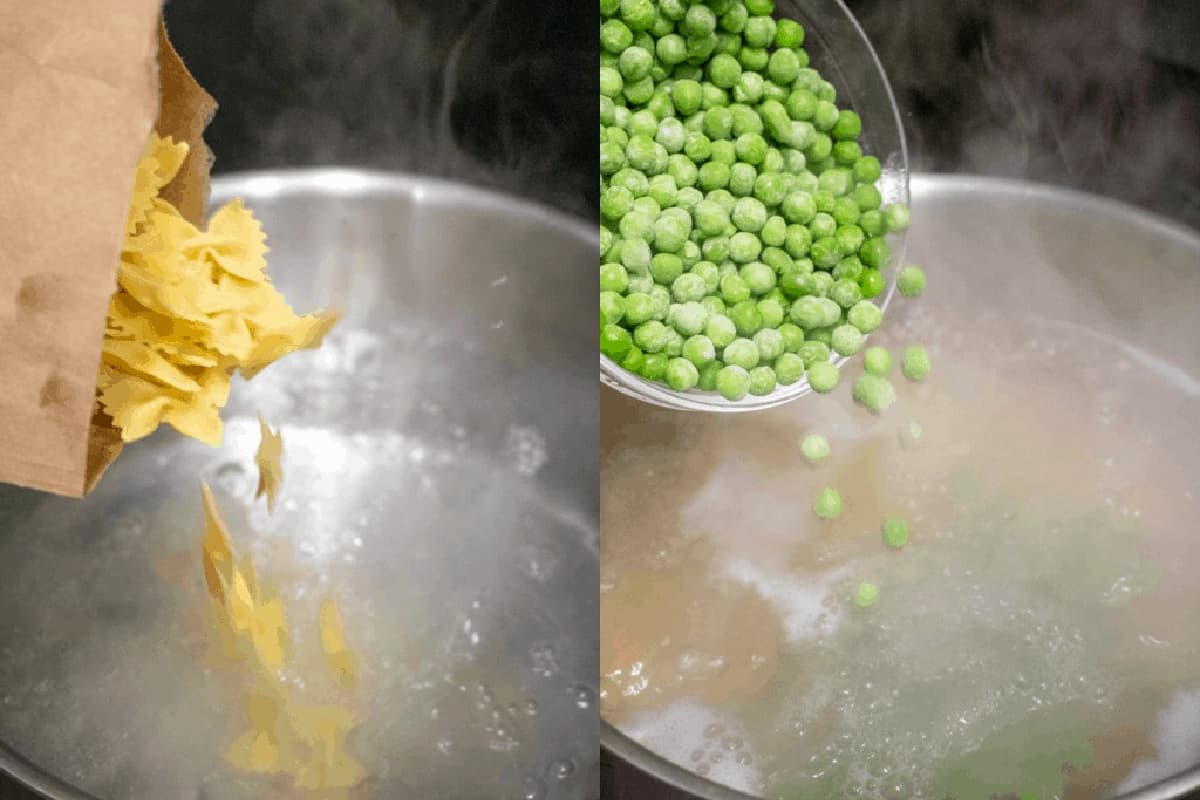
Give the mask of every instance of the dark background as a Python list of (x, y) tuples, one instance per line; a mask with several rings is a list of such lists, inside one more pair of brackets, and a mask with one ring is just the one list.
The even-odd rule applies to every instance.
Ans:
[[(597, 47), (595, 5), (579, 0), (170, 0), (166, 13), (173, 41), (199, 80), (222, 104), (206, 136), (217, 157), (215, 172), (333, 164), (416, 171), (466, 180), (520, 194), (594, 220), (596, 212)], [(1194, 0), (848, 0), (880, 54), (902, 109), (914, 169), (1001, 175), (1076, 187), (1132, 202), (1200, 229), (1200, 5)], [(652, 800), (676, 797), (611, 762), (605, 768), (606, 796)], [(0, 800), (25, 800), (0, 777)]]

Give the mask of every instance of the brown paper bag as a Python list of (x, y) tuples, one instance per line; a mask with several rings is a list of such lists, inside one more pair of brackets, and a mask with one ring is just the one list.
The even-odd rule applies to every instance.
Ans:
[(201, 223), (207, 198), (210, 157), (201, 137), (216, 103), (194, 81), (171, 46), (161, 21), (161, 0), (0, 0), (0, 94), (6, 107), (0, 117), (0, 480), (75, 497), (88, 493), (122, 449), (120, 436), (96, 409), (95, 390), (108, 305), (113, 292), (136, 167), (152, 128), (161, 135), (187, 141), (192, 149), (176, 180), (161, 193), (193, 223)]

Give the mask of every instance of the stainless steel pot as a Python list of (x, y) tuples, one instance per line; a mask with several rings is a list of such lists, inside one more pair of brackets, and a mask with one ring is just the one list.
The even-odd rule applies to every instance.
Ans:
[[(1005, 313), (1025, 313), (1093, 328), (1101, 320), (1128, 343), (1194, 376), (1200, 374), (1200, 317), (1195, 314), (1195, 298), (1200, 297), (1200, 236), (1146, 213), (1093, 196), (1031, 184), (978, 177), (916, 175), (911, 182), (914, 224), (908, 239), (908, 257), (928, 268), (934, 288), (921, 304), (932, 316), (952, 304), (980, 305), (981, 292), (988, 308)], [(680, 794), (664, 789), (660, 798), (693, 797), (708, 800), (753, 800), (749, 795), (718, 785), (671, 762), (635, 742), (607, 722), (601, 722), (601, 744), (607, 751)], [(1199, 765), (1122, 796), (1120, 800), (1163, 800), (1187, 797), (1200, 790)], [(605, 427), (605, 437), (621, 437), (621, 431)]]
[[(214, 203), (241, 196), (265, 224), (274, 279), (297, 309), (343, 304), (349, 315), (321, 350), (291, 356), (233, 391), (223, 446), (214, 450), (165, 430), (128, 448), (94, 494), (76, 502), (0, 486), (0, 772), (60, 800), (189, 797), (274, 797), (262, 784), (237, 778), (221, 762), (240, 713), (223, 674), (206, 666), (199, 552), (201, 477), (213, 484), (238, 546), (252, 548), (261, 574), (275, 573), (297, 639), (313, 636), (312, 599), (327, 592), (339, 600), (351, 643), (363, 659), (362, 725), (351, 744), (368, 769), (370, 796), (591, 798), (597, 781), (597, 397), (593, 363), (595, 290), (596, 231), (551, 211), (468, 187), (394, 174), (318, 170), (237, 175), (214, 181)], [(280, 505), (272, 516), (253, 500), (258, 413), (283, 429), (285, 477)]]

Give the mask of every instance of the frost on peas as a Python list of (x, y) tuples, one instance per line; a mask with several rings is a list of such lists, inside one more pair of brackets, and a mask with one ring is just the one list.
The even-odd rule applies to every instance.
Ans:
[(862, 608), (867, 608), (875, 605), (879, 598), (879, 591), (875, 584), (868, 582), (861, 582), (857, 587), (855, 593), (855, 603)]
[(808, 434), (803, 437), (800, 443), (801, 452), (806, 461), (812, 464), (821, 462), (828, 458), (831, 452), (831, 447), (827, 438), (819, 434)]
[(750, 381), (749, 371), (737, 365), (727, 365), (718, 372), (716, 378), (716, 389), (726, 400), (735, 401), (743, 399), (749, 391)]
[(752, 336), (752, 340), (758, 351), (760, 361), (773, 361), (784, 353), (784, 344), (782, 335), (777, 329), (769, 328), (762, 328)]
[(669, 310), (667, 322), (678, 332), (685, 337), (701, 333), (704, 329), (707, 322), (708, 312), (700, 302), (693, 301), (672, 305)]
[(881, 377), (885, 377), (889, 374), (892, 364), (892, 358), (890, 353), (886, 348), (879, 346), (873, 346), (866, 349), (864, 357), (864, 368), (866, 372)]
[(882, 321), (882, 312), (880, 308), (868, 300), (864, 300), (857, 303), (847, 311), (847, 321), (861, 332), (865, 334), (872, 332), (878, 328)]
[[(722, 314), (713, 314), (708, 319), (705, 328), (705, 334), (717, 348), (723, 348), (731, 344), (737, 337), (736, 327), (732, 320)], [(628, 314), (628, 307), (626, 313)]]
[(814, 514), (822, 519), (828, 520), (837, 519), (842, 514), (842, 502), (840, 494), (837, 490), (831, 487), (825, 487), (818, 495), (813, 505)]
[(771, 366), (761, 365), (749, 371), (749, 385), (748, 390), (751, 395), (758, 396), (765, 396), (774, 391), (778, 384), (776, 375)]
[(924, 272), (918, 265), (910, 264), (903, 267), (898, 274), (896, 285), (901, 295), (911, 298), (921, 295), (926, 287), (926, 277)]
[(668, 360), (665, 377), (669, 386), (676, 391), (686, 391), (695, 387), (699, 379), (698, 368), (690, 361), (681, 357), (675, 357)]
[(684, 343), (681, 356), (701, 368), (716, 360), (716, 349), (714, 344), (706, 335), (697, 334), (688, 337)]
[(813, 390), (819, 393), (828, 393), (833, 391), (839, 383), (840, 374), (837, 366), (827, 361), (818, 361), (807, 367), (807, 375), (809, 384)]
[(856, 381), (853, 387), (852, 396), (854, 400), (873, 412), (878, 413), (890, 407), (896, 400), (895, 389), (887, 379), (873, 374), (864, 372)]
[(739, 338), (732, 342), (723, 349), (721, 359), (728, 365), (737, 366), (748, 371), (759, 364), (759, 356), (757, 348), (751, 339)]
[(831, 334), (831, 348), (841, 356), (850, 356), (858, 352), (863, 342), (863, 335), (858, 329), (851, 325), (841, 325), (834, 328)]
[(900, 549), (908, 542), (909, 532), (907, 523), (903, 518), (897, 517), (890, 517), (883, 523), (882, 536), (883, 540), (886, 545), (895, 549)]
[(902, 366), (902, 372), (909, 381), (922, 381), (927, 375), (931, 368), (928, 352), (924, 347), (916, 346), (910, 346), (905, 349)]

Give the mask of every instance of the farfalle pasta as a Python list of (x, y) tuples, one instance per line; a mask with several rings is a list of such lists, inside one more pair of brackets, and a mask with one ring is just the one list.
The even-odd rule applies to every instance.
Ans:
[(188, 154), (188, 144), (153, 135), (138, 166), (118, 272), (118, 289), (110, 303), (98, 386), (99, 404), (127, 443), (142, 438), (166, 423), (187, 436), (218, 446), (222, 436), (221, 411), (228, 399), (233, 372), (249, 378), (289, 352), (316, 347), (338, 319), (332, 312), (297, 315), (272, 284), (267, 273), (266, 238), (260, 224), (240, 200), (230, 201), (212, 215), (205, 230), (196, 227), (159, 193), (177, 174)]

